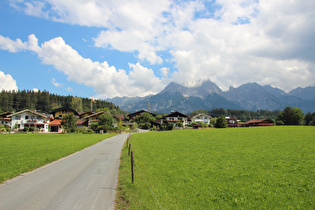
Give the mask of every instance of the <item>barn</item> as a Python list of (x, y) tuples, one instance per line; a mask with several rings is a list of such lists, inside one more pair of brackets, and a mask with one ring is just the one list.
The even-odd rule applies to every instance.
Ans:
[(272, 120), (268, 119), (259, 119), (257, 120), (251, 120), (243, 124), (244, 127), (248, 127), (261, 126), (273, 126), (274, 124), (274, 122)]

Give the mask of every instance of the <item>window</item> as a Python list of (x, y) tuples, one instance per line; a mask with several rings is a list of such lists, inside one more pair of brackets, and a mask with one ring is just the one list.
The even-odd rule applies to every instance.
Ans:
[(37, 119), (40, 120), (41, 118), (41, 116), (37, 116)]
[(35, 116), (30, 116), (30, 119), (35, 119)]
[(29, 116), (25, 116), (25, 119), (29, 119)]
[(21, 116), (20, 115), (16, 115), (18, 116), (15, 116), (15, 120), (21, 120)]

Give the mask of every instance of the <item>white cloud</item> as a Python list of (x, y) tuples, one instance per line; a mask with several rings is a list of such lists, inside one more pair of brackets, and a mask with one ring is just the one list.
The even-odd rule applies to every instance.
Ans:
[(54, 77), (51, 81), (51, 83), (56, 87), (60, 87), (64, 85), (61, 83), (56, 82), (55, 78)]
[(36, 88), (31, 89), (35, 92), (38, 92), (40, 90)]
[[(68, 76), (68, 80), (74, 81), (80, 84), (84, 84), (87, 86), (93, 87), (96, 92), (103, 98), (128, 95), (129, 96), (144, 96), (150, 94), (156, 93), (161, 90), (164, 86), (159, 78), (155, 76), (153, 70), (142, 66), (139, 63), (135, 64), (129, 64), (131, 70), (128, 76), (125, 70), (119, 69), (118, 70), (113, 66), (109, 66), (105, 60), (104, 63), (94, 62), (90, 59), (84, 58), (76, 51), (66, 44), (64, 40), (60, 37), (55, 38), (44, 43), (39, 46), (36, 36), (32, 34), (28, 38), (26, 49), (36, 53), (43, 63), (49, 65), (53, 65), (58, 70)], [(60, 87), (64, 85), (55, 81), (55, 77), (51, 81), (56, 87)]]
[(16, 82), (12, 77), (10, 74), (5, 74), (4, 72), (0, 71), (0, 91), (2, 90), (9, 91), (14, 90), (18, 90), (18, 88), (16, 84)]
[(16, 52), (24, 50), (27, 48), (27, 44), (22, 42), (20, 39), (16, 39), (16, 41), (9, 39), (11, 38), (5, 37), (4, 37), (0, 35), (0, 49), (4, 50), (8, 50), (10, 52)]
[[(254, 0), (218, 0), (214, 2), (204, 1), (182, 1), (112, 0), (108, 1), (96, 0), (69, 1), (53, 0), (34, 1), (12, 0), (12, 5), (20, 10), (24, 10), (27, 14), (65, 23), (100, 27), (100, 32), (94, 39), (96, 47), (117, 49), (122, 52), (134, 52), (140, 61), (147, 61), (153, 65), (168, 62), (161, 54), (167, 52), (171, 55), (171, 61), (175, 68), (171, 70), (161, 69), (162, 80), (155, 77), (151, 69), (137, 64), (130, 64), (131, 71), (128, 75), (125, 70), (117, 69), (106, 62), (100, 63), (82, 57), (59, 37), (38, 46), (36, 37), (30, 36), (27, 44), (19, 40), (14, 41), (0, 36), (0, 48), (14, 52), (27, 49), (37, 52), (44, 63), (54, 65), (56, 69), (67, 74), (69, 79), (91, 86), (101, 94), (108, 95), (133, 95), (158, 91), (157, 85), (145, 83), (136, 79), (137, 72), (141, 72), (148, 76), (148, 81), (159, 84), (167, 78), (181, 83), (193, 80), (211, 79), (222, 88), (226, 89), (230, 86), (236, 86), (248, 82), (255, 82), (277, 86), (286, 90), (301, 86), (315, 85), (315, 44), (313, 40), (315, 36), (315, 1), (307, 0), (302, 3), (297, 0), (286, 1), (282, 0), (275, 1), (271, 0), (258, 1)], [(136, 83), (143, 85), (146, 91), (140, 91)], [(102, 90), (102, 83), (109, 84), (107, 90)], [(86, 69), (81, 73), (76, 73), (76, 69)], [(207, 4), (214, 6), (212, 11)]]
[(160, 70), (162, 75), (162, 77), (167, 78), (168, 78), (169, 70), (170, 69), (166, 67), (162, 67)]

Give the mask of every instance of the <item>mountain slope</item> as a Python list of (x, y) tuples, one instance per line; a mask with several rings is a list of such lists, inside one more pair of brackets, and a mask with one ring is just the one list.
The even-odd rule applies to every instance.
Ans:
[(295, 96), (302, 99), (307, 100), (315, 100), (315, 86), (312, 87), (311, 86), (304, 88), (300, 88), (300, 87), (293, 90), (289, 92), (290, 95)]
[[(210, 81), (205, 81), (194, 87), (188, 87), (172, 82), (161, 91), (160, 93), (142, 98), (141, 97), (131, 98), (126, 97), (122, 98), (115, 98), (109, 101), (113, 102), (117, 101), (120, 108), (128, 112), (132, 112), (143, 109), (149, 110), (153, 112), (166, 113), (170, 113), (172, 110), (184, 113), (189, 113), (195, 110), (201, 109), (210, 110), (214, 108), (235, 109), (251, 110), (253, 111), (262, 109), (265, 110), (282, 110), (288, 106), (301, 108), (305, 112), (315, 112), (315, 101), (304, 99), (309, 99), (313, 89), (297, 89), (299, 94), (292, 90), (289, 95), (283, 91), (283, 90), (269, 86), (262, 86), (256, 83), (250, 83), (242, 85), (236, 88), (231, 87), (228, 91), (224, 92), (214, 83)], [(304, 96), (301, 98), (297, 96)]]

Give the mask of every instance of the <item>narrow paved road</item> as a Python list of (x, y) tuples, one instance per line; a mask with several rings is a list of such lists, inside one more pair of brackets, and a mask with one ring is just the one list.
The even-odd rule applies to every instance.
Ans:
[(67, 209), (65, 210), (78, 209), (86, 210), (95, 209), (114, 209), (115, 189), (117, 182), (119, 162), (122, 147), (127, 137), (127, 134), (121, 134), (103, 141), (66, 158), (32, 172), (0, 186), (0, 210), (12, 209), (16, 210), (21, 209), (25, 210), (48, 209)]

